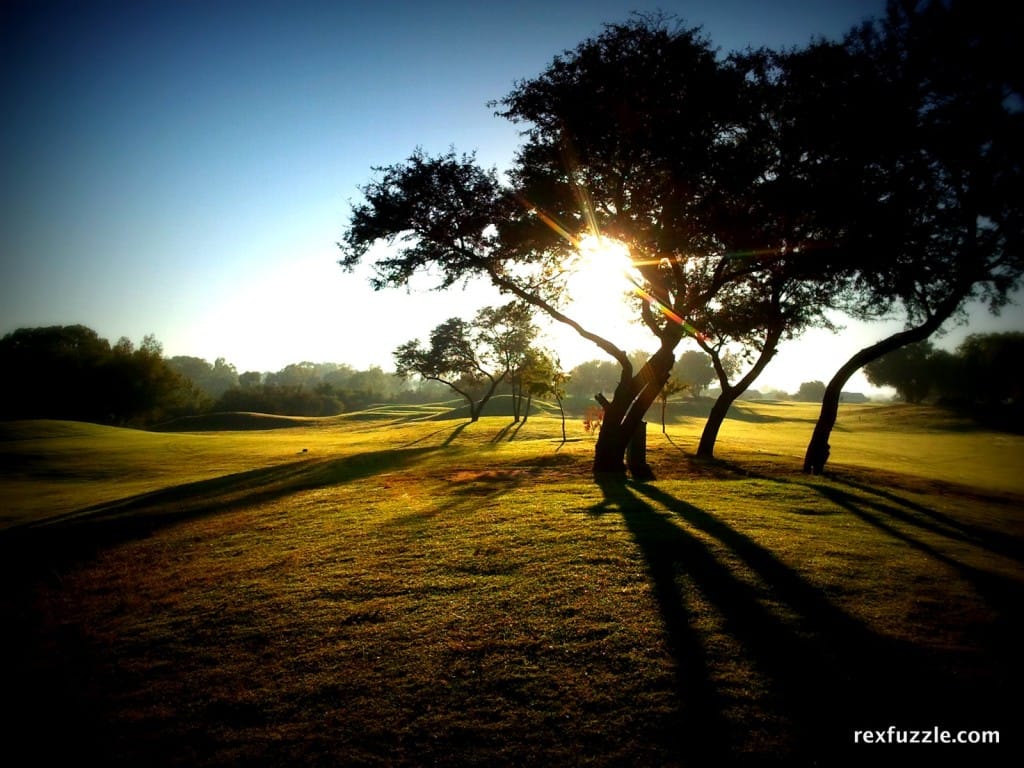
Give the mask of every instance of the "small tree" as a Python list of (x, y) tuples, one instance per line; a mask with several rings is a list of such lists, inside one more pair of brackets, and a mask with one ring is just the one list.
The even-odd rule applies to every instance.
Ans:
[(666, 433), (666, 416), (667, 402), (672, 395), (689, 390), (691, 385), (679, 380), (674, 376), (670, 376), (659, 394), (659, 400), (661, 404), (661, 422), (662, 432)]
[[(527, 352), (527, 359), (523, 367), (523, 377), (524, 385), (530, 397), (551, 398), (555, 400), (558, 406), (561, 418), (562, 440), (566, 442), (565, 414), (563, 406), (569, 374), (562, 371), (560, 362), (556, 355), (547, 350), (532, 348)], [(529, 407), (529, 400), (524, 410), (523, 421), (527, 418)]]
[(478, 311), (472, 323), (454, 317), (440, 324), (431, 333), (429, 347), (423, 347), (419, 339), (406, 342), (393, 352), (397, 375), (405, 378), (411, 375), (445, 384), (466, 399), (470, 412), (470, 421), (477, 421), (484, 407), (500, 384), (507, 379), (511, 371), (521, 367), (536, 329), (531, 323), (529, 309), (518, 303), (514, 302), (499, 308), (486, 307)]
[(497, 308), (487, 307), (480, 310), (473, 322), (478, 341), (487, 349), (487, 356), (495, 367), (504, 371), (504, 378), (511, 386), (512, 392), (513, 416), (515, 423), (526, 416), (522, 414), (524, 396), (529, 396), (525, 373), (531, 361), (531, 345), (538, 332), (532, 321), (533, 311), (529, 305), (516, 301)]

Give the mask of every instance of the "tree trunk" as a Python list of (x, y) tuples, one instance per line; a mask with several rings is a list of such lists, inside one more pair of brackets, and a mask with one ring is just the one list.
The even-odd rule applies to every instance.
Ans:
[[(741, 380), (734, 386), (729, 386), (723, 372), (718, 372), (723, 391), (714, 404), (706, 422), (696, 454), (698, 458), (709, 459), (714, 458), (714, 449), (721, 426), (733, 402), (750, 387), (775, 355), (781, 334), (781, 327), (769, 331), (757, 361)], [(716, 371), (722, 371), (720, 363), (716, 362)]]
[(471, 403), (471, 422), (476, 422), (482, 413), (483, 408), (492, 396), (500, 383), (504, 377), (495, 378), (491, 376), (491, 385), (486, 393), (475, 406)]
[(714, 449), (719, 432), (730, 407), (743, 390), (738, 387), (732, 387), (727, 390), (723, 389), (722, 394), (715, 401), (704, 426), (696, 455), (700, 458), (711, 459), (714, 455)]
[(641, 421), (635, 430), (627, 446), (626, 458), (629, 471), (634, 479), (643, 481), (654, 479), (653, 472), (646, 459), (646, 421)]
[[(630, 442), (643, 422), (644, 416), (657, 397), (669, 376), (674, 362), (672, 349), (663, 345), (647, 362), (635, 376), (630, 377), (624, 373), (615, 391), (612, 401), (607, 403), (595, 450), (593, 469), (594, 475), (624, 475), (626, 471), (624, 460)], [(650, 471), (648, 466), (641, 474), (650, 480)]]
[(563, 443), (567, 442), (566, 428), (565, 415), (562, 403), (562, 399), (560, 397), (556, 397), (556, 398), (560, 412), (561, 420), (562, 442)]
[(513, 410), (513, 419), (514, 423), (518, 423), (520, 420), (520, 411), (522, 398), (521, 391), (517, 386), (515, 381), (513, 379), (511, 386), (511, 394)]
[(837, 419), (840, 398), (843, 388), (850, 377), (863, 366), (891, 352), (910, 344), (922, 341), (930, 336), (949, 315), (941, 317), (935, 316), (918, 326), (892, 335), (868, 347), (861, 349), (840, 367), (827, 386), (818, 419), (806, 451), (803, 472), (809, 474), (822, 474), (830, 454), (829, 438)]

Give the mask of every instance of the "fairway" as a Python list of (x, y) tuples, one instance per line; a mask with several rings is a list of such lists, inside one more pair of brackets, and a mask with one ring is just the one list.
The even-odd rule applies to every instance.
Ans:
[[(18, 703), (9, 744), (31, 746), (40, 761), (69, 753), (104, 765), (209, 766), (256, 765), (859, 765), (899, 758), (994, 766), (1019, 751), (1024, 530), (1023, 437), (982, 431), (936, 410), (906, 406), (844, 405), (833, 439), (829, 475), (811, 478), (799, 473), (816, 409), (797, 403), (740, 403), (723, 426), (715, 462), (693, 459), (703, 420), (690, 404), (670, 409), (668, 430), (648, 424), (649, 456), (657, 481), (596, 484), (589, 473), (595, 438), (570, 419), (564, 443), (558, 417), (534, 414), (525, 424), (490, 415), (476, 423), (444, 418), (446, 407), (390, 406), (328, 419), (270, 420), (251, 414), (148, 433), (67, 422), (0, 423), (3, 576), (9, 699)], [(854, 731), (1000, 730), (1001, 745), (891, 746), (854, 743)]]

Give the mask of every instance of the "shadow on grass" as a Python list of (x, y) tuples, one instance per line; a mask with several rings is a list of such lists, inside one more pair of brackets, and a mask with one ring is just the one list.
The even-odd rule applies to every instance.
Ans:
[[(652, 485), (602, 480), (603, 499), (592, 512), (619, 511), (645, 560), (664, 626), (667, 645), (675, 661), (680, 717), (665, 748), (683, 763), (697, 746), (709, 764), (736, 764), (769, 746), (781, 765), (861, 765), (893, 754), (887, 746), (854, 746), (854, 730), (896, 728), (1001, 728), (1004, 740), (1012, 738), (1015, 715), (1001, 704), (1004, 696), (1020, 694), (1012, 682), (961, 678), (953, 661), (915, 645), (879, 635), (860, 620), (848, 614), (765, 547), (710, 514)], [(745, 702), (735, 700), (736, 671), (725, 671), (734, 662), (722, 648), (722, 633), (738, 644), (750, 670)], [(1004, 759), (1003, 751), (989, 747), (977, 759)], [(737, 752), (744, 744), (753, 750), (748, 756)]]
[(276, 500), (298, 492), (351, 482), (413, 464), (423, 456), (441, 449), (433, 446), (365, 452), (334, 459), (305, 459), (174, 486), (80, 509), (66, 514), (0, 530), (0, 568), (11, 573), (28, 573), (42, 566), (52, 568), (63, 559), (87, 556), (104, 546), (149, 534), (163, 527), (185, 520)]
[(432, 440), (441, 434), (447, 432), (449, 433), (441, 445), (443, 447), (448, 447), (471, 422), (465, 420), (450, 431), (448, 426), (425, 435), (406, 444), (405, 447), (409, 447)]
[[(833, 480), (864, 494), (861, 501), (883, 514), (939, 535), (960, 540), (973, 545), (982, 547), (995, 554), (1004, 555), (1024, 564), (1024, 542), (1018, 538), (977, 524), (965, 523), (947, 515), (905, 498), (891, 491), (873, 487), (842, 475), (833, 474)], [(836, 489), (834, 493), (844, 495), (851, 500), (856, 498), (853, 494), (845, 493)]]
[[(998, 614), (995, 626), (1000, 630), (994, 639), (999, 645), (1012, 649), (1014, 657), (1024, 641), (1024, 622), (1021, 615), (1021, 608), (1024, 604), (1024, 587), (1018, 582), (991, 571), (984, 570), (964, 563), (896, 526), (893, 519), (927, 532), (984, 548), (995, 553), (985, 542), (924, 520), (918, 519), (892, 506), (858, 496), (834, 487), (818, 486), (817, 490), (828, 499), (854, 516), (887, 535), (948, 566), (973, 587)], [(1020, 558), (1018, 552), (1008, 556)]]
[(493, 445), (499, 443), (503, 440), (513, 441), (527, 421), (521, 419), (510, 423), (503, 427), (490, 441)]

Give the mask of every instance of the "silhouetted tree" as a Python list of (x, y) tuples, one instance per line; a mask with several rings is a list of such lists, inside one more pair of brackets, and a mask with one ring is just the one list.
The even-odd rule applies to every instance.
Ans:
[(536, 331), (523, 307), (514, 303), (498, 308), (487, 307), (480, 310), (471, 324), (459, 318), (452, 318), (440, 324), (431, 332), (429, 346), (424, 347), (419, 339), (407, 342), (393, 351), (397, 374), (402, 377), (413, 375), (445, 384), (467, 400), (471, 421), (477, 421), (484, 407), (500, 383), (505, 380), (512, 366), (520, 366), (529, 343)]
[(896, 308), (906, 316), (906, 328), (857, 352), (836, 372), (827, 387), (820, 415), (806, 453), (804, 471), (822, 473), (829, 455), (828, 439), (835, 422), (843, 385), (856, 370), (905, 346), (925, 340), (951, 318), (961, 317), (965, 303), (979, 298), (998, 311), (1021, 278), (1024, 207), (1022, 82), (1012, 16), (995, 5), (931, 0), (927, 2), (889, 2), (885, 18), (856, 28), (843, 43), (839, 77), (817, 92), (812, 112), (836, 117), (822, 119), (821, 130), (808, 138), (808, 150), (819, 155), (821, 167), (846, 189), (859, 191), (849, 206), (849, 225), (866, 245), (851, 279), (861, 301), (860, 316), (887, 316)]
[(960, 359), (965, 376), (961, 379), (966, 399), (972, 402), (989, 404), (1008, 403), (1020, 403), (1024, 392), (1024, 331), (988, 334), (975, 334), (968, 337), (957, 347), (956, 357)]
[(931, 363), (931, 359), (935, 351), (932, 342), (925, 340), (898, 348), (889, 353), (866, 364), (863, 369), (866, 379), (874, 386), (889, 386), (895, 389), (899, 397), (909, 403), (921, 403), (931, 393), (935, 382), (935, 375)]
[[(620, 364), (619, 377), (595, 449), (595, 473), (622, 473), (625, 449), (672, 371), (675, 347), (685, 335), (705, 332), (697, 317), (735, 331), (732, 340), (750, 337), (760, 328), (762, 357), (769, 360), (776, 342), (816, 318), (832, 298), (827, 282), (814, 291), (797, 291), (799, 280), (821, 277), (822, 253), (831, 247), (831, 235), (820, 228), (798, 226), (804, 197), (783, 194), (783, 182), (793, 188), (796, 153), (777, 152), (763, 108), (775, 98), (766, 83), (750, 77), (749, 63), (723, 61), (696, 29), (671, 28), (663, 18), (638, 18), (629, 23), (608, 26), (601, 35), (556, 58), (542, 75), (519, 84), (499, 105), (503, 117), (529, 125), (507, 188), (469, 156), (450, 153), (433, 159), (418, 151), (405, 162), (377, 170), (379, 176), (363, 189), (366, 202), (356, 206), (342, 243), (344, 267), (354, 268), (378, 240), (391, 243), (396, 249), (375, 264), (374, 288), (406, 285), (414, 274), (432, 269), (444, 288), (478, 275), (574, 329)], [(584, 235), (613, 237), (629, 247), (643, 299), (636, 305), (639, 317), (658, 342), (657, 350), (638, 369), (622, 348), (569, 315), (563, 304), (567, 264)], [(740, 393), (753, 378), (747, 376), (726, 394)], [(745, 318), (755, 325), (742, 336), (738, 331)], [(733, 284), (728, 302), (717, 298)]]
[(112, 424), (146, 424), (163, 418), (193, 412), (199, 404), (197, 391), (165, 363), (159, 342), (151, 335), (144, 338), (137, 350), (128, 338), (122, 337), (113, 347), (93, 330), (81, 325), (17, 329), (0, 340), (0, 363), (6, 375), (0, 379), (0, 406), (4, 418), (57, 418)]

